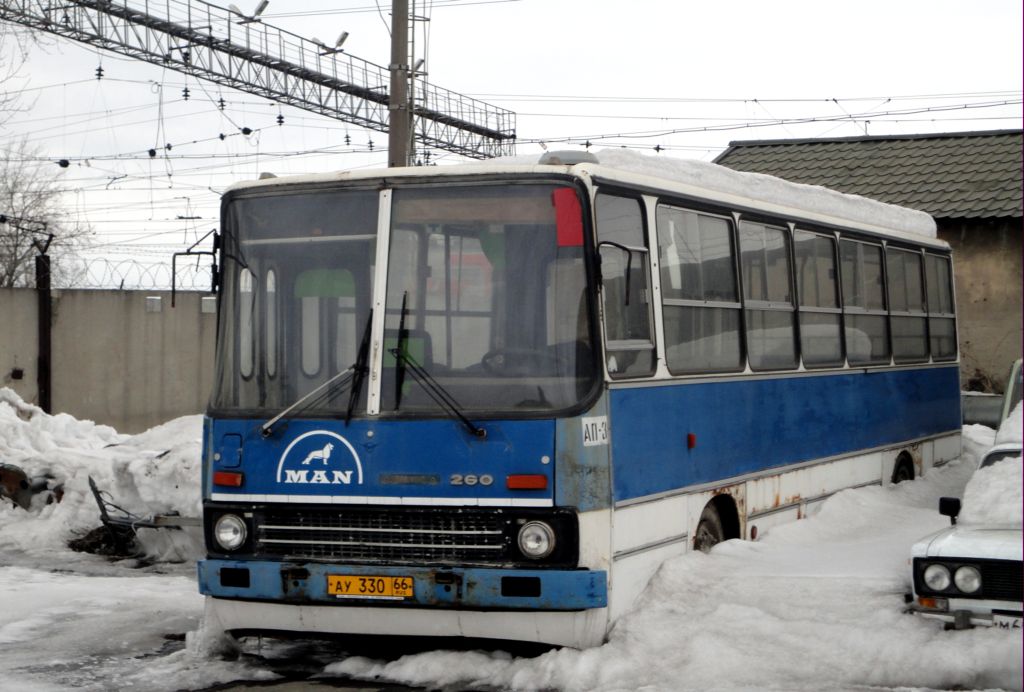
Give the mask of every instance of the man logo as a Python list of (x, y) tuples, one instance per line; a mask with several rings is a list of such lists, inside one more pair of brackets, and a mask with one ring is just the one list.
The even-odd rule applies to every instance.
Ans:
[(344, 437), (332, 432), (320, 430), (305, 433), (299, 436), (289, 444), (282, 455), (278, 465), (276, 479), (278, 483), (320, 486), (324, 485), (335, 486), (361, 485), (363, 481), (361, 462), (355, 449)]

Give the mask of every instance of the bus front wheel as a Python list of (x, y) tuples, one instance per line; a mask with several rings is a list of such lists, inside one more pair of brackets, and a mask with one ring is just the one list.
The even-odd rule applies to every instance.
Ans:
[(694, 549), (707, 553), (716, 545), (724, 540), (724, 531), (722, 522), (718, 512), (712, 504), (708, 504), (703, 510), (698, 523), (694, 538)]

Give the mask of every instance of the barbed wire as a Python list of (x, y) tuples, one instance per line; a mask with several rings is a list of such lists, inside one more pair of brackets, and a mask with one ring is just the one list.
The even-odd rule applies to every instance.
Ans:
[[(120, 259), (96, 258), (77, 258), (63, 261), (54, 273), (54, 287), (66, 289), (80, 288), (91, 289), (170, 290), (172, 283), (172, 264), (168, 262), (147, 262), (132, 258)], [(179, 290), (209, 291), (212, 284), (212, 270), (209, 258), (202, 258), (199, 262), (185, 258), (178, 262), (175, 273), (175, 287)]]

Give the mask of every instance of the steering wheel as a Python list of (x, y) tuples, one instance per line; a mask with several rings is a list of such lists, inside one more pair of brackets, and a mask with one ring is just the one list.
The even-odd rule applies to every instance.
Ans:
[(547, 375), (567, 369), (568, 363), (565, 358), (551, 352), (522, 348), (500, 348), (489, 351), (482, 357), (481, 364), (483, 368), (487, 373), (497, 376)]

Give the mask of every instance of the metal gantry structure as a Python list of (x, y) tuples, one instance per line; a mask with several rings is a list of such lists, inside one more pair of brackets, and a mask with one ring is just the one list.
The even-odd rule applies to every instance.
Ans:
[[(389, 132), (389, 84), (394, 71), (243, 15), (235, 8), (229, 9), (197, 0), (0, 0), (0, 18), (124, 55), (376, 131)], [(413, 135), (418, 144), (480, 160), (514, 153), (515, 113), (425, 82), (417, 82), (415, 101), (410, 110), (414, 119)]]

